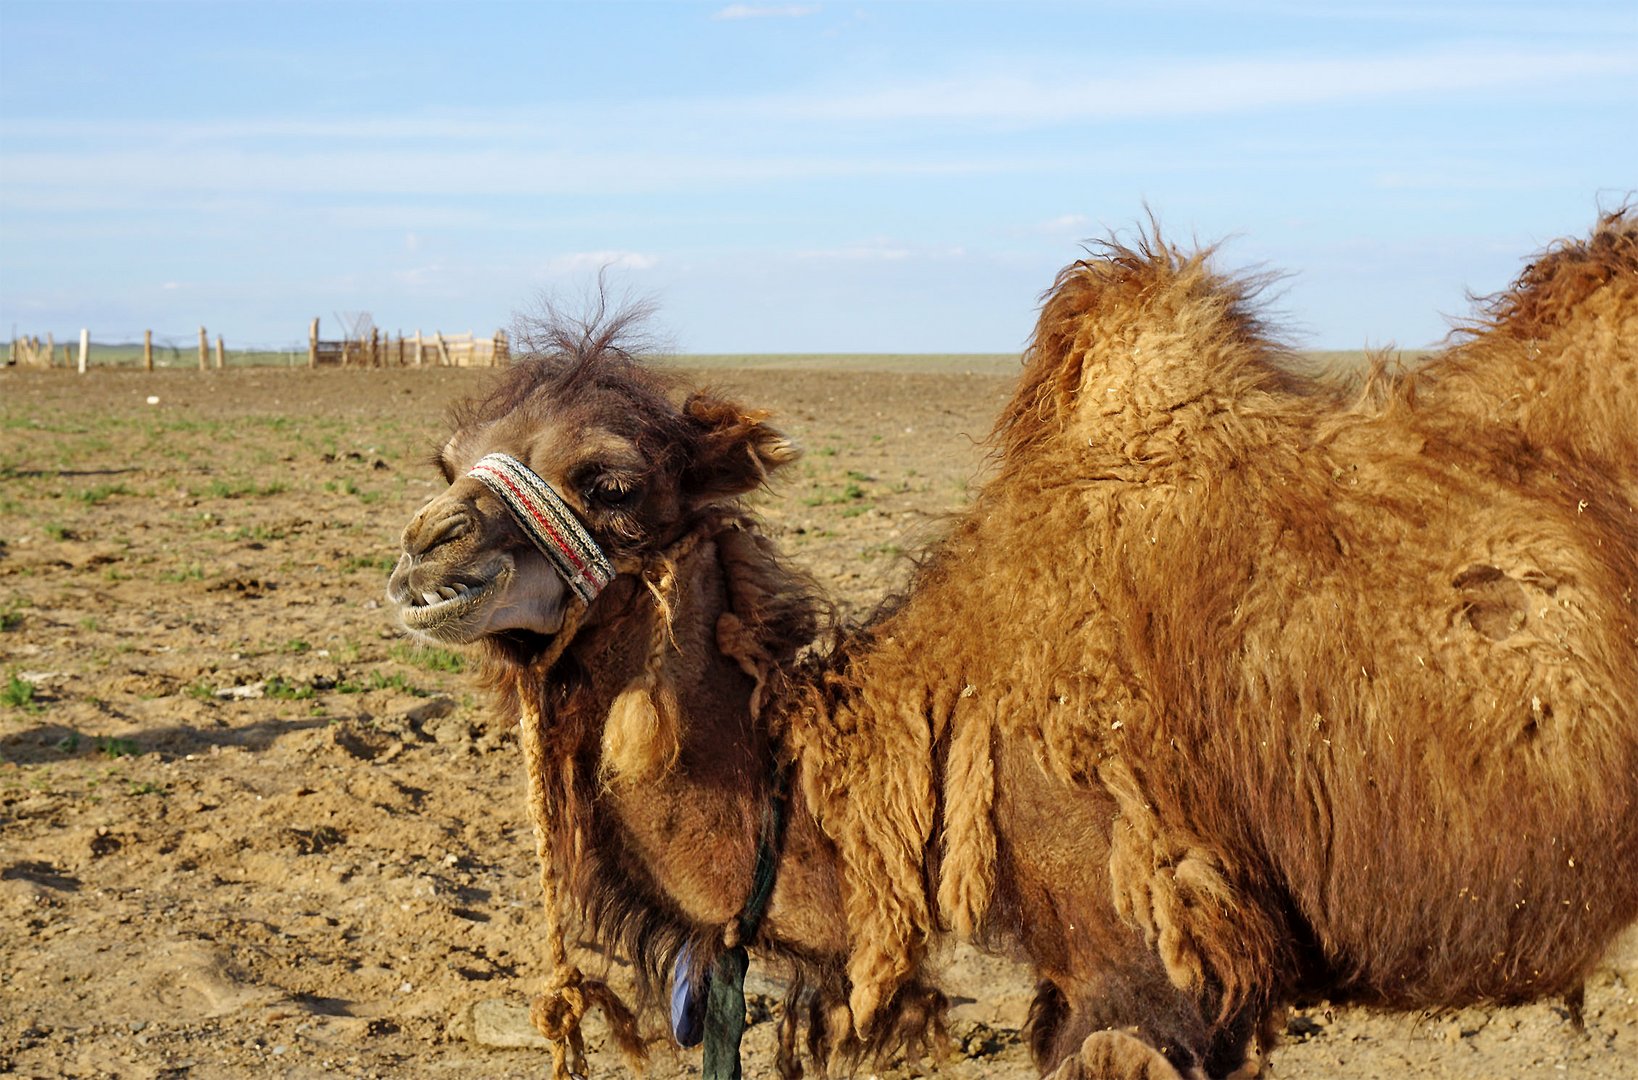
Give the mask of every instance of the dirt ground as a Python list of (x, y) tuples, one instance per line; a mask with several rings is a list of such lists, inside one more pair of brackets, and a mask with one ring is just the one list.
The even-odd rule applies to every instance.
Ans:
[[(381, 599), (402, 524), (438, 488), (427, 455), (442, 436), (445, 407), (484, 382), (484, 373), (438, 370), (374, 372), (259, 369), (201, 372), (0, 372), (0, 1063), (0, 1072), (32, 1077), (545, 1076), (546, 1051), (493, 1044), (530, 1041), (519, 1015), (542, 972), (538, 892), (515, 743), (507, 729), (490, 725), (454, 653), (416, 648), (395, 628)], [(829, 373), (804, 365), (715, 367), (700, 377), (775, 411), (809, 453), (760, 504), (772, 531), (857, 610), (903, 579), (907, 553), (935, 532), (983, 465), (977, 444), (1011, 382), (995, 362), (950, 358), (931, 365), (853, 364)], [(1629, 932), (1588, 984), (1583, 1031), (1559, 1002), (1418, 1016), (1318, 1007), (1293, 1014), (1267, 1077), (1638, 1077), (1638, 939)], [(936, 1074), (957, 1077), (1032, 1077), (1019, 1034), (1031, 988), (1023, 967), (959, 950), (946, 957), (956, 1043)], [(761, 1021), (748, 1032), (747, 1077), (769, 1075), (773, 1024)], [(698, 1054), (658, 1049), (652, 1076), (697, 1076)], [(596, 1076), (624, 1074), (593, 1026)], [(896, 1063), (880, 1075), (917, 1076), (932, 1069)], [(753, 1014), (765, 1015), (772, 998), (753, 996)]]

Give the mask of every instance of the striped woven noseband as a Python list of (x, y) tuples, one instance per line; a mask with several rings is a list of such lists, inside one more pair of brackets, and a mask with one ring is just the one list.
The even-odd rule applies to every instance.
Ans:
[(519, 461), (503, 453), (492, 453), (480, 459), (467, 475), (482, 482), (500, 498), (519, 524), (579, 597), (588, 605), (615, 577), (614, 567), (567, 504), (547, 482)]

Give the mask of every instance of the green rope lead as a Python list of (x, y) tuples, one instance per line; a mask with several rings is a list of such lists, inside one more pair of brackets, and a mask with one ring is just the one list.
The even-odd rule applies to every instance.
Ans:
[(720, 953), (713, 966), (707, 997), (703, 1049), (703, 1077), (707, 1080), (741, 1080), (740, 1043), (746, 1024), (746, 1003), (744, 993), (744, 980), (748, 967), (748, 955), (744, 946), (737, 945)]
[(787, 768), (775, 769), (772, 794), (765, 810), (763, 831), (757, 852), (752, 887), (738, 919), (738, 942), (722, 951), (713, 964), (706, 1004), (702, 1073), (704, 1080), (741, 1080), (740, 1043), (746, 1024), (744, 981), (748, 968), (747, 943), (753, 940), (768, 906), (777, 875), (779, 855), (783, 840), (785, 808), (789, 777)]

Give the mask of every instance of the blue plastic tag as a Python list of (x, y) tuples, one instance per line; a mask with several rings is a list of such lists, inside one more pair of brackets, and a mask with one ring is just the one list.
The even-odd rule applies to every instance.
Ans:
[(705, 1004), (711, 979), (708, 969), (696, 978), (691, 943), (685, 943), (677, 955), (674, 966), (670, 1013), (671, 1030), (678, 1044), (683, 1047), (695, 1047), (703, 1041)]

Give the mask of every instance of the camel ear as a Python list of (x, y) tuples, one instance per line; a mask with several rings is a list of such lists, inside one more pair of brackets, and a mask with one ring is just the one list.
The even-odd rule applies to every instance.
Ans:
[(760, 486), (772, 471), (800, 457), (800, 450), (786, 435), (766, 423), (767, 412), (745, 410), (736, 404), (696, 392), (687, 399), (682, 409), (688, 421), (700, 429), (699, 451), (682, 476), (685, 496), (698, 505), (735, 498)]

